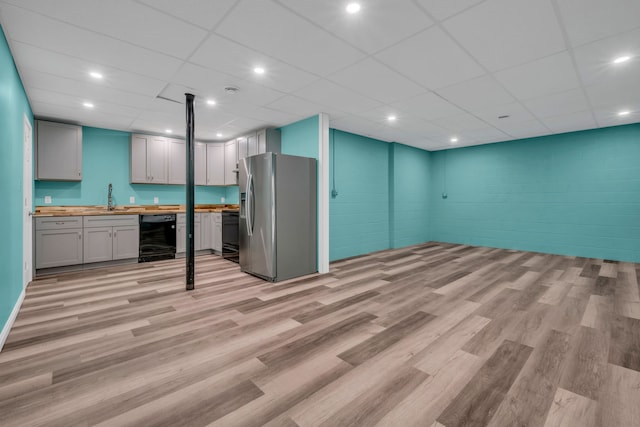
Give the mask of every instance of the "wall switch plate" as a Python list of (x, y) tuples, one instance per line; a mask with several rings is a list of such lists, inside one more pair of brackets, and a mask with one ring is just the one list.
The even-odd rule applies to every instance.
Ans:
[(154, 197), (153, 199), (153, 203), (156, 204), (160, 203), (159, 202), (159, 198), (158, 197)]
[(129, 202), (130, 204), (134, 204), (135, 202), (135, 198), (134, 196), (130, 196), (129, 198)]
[(52, 202), (52, 197), (50, 196), (45, 196), (44, 199), (44, 203), (47, 204), (51, 204)]
[(220, 199), (221, 203), (225, 203), (225, 197), (221, 197)]

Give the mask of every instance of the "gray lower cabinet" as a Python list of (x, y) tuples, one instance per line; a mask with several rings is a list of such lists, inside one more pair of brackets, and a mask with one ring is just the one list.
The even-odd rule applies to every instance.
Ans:
[[(176, 253), (182, 253), (186, 252), (186, 214), (177, 214), (176, 235)], [(194, 250), (198, 250), (203, 249), (202, 245), (201, 230), (201, 213), (194, 213)]]
[(220, 254), (222, 251), (222, 214), (218, 212), (215, 212), (211, 214), (212, 216), (212, 220), (211, 247), (216, 253)]
[(35, 259), (36, 269), (74, 265), (83, 263), (83, 238), (82, 217), (40, 217), (35, 219)]
[(200, 249), (211, 249), (212, 247), (211, 243), (212, 227), (212, 217), (213, 213), (200, 213)]
[(85, 238), (84, 247), (84, 263), (100, 262), (134, 258), (138, 258), (139, 246), (139, 219), (138, 215), (105, 215), (103, 216), (88, 216), (84, 217), (84, 234)]

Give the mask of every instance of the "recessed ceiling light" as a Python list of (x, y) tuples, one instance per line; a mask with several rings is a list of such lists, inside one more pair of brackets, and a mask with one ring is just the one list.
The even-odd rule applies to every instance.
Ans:
[(92, 78), (98, 79), (102, 79), (103, 77), (104, 76), (100, 73), (94, 71), (89, 73)]
[(83, 105), (84, 107), (89, 108), (94, 108), (94, 104), (89, 102), (84, 102)]
[(625, 110), (618, 112), (618, 115), (621, 116), (625, 116), (630, 114), (630, 111), (628, 110)]
[(360, 4), (356, 3), (351, 3), (346, 6), (346, 11), (351, 14), (353, 14), (358, 13), (361, 9), (361, 8)]
[(390, 121), (396, 121), (397, 117), (395, 115), (391, 115), (387, 117), (387, 120)]
[(172, 132), (172, 130), (170, 129), (166, 129), (165, 132), (169, 134), (173, 133)]
[(216, 137), (221, 137), (224, 135), (222, 133), (218, 133), (217, 132)]
[(209, 99), (205, 102), (209, 105), (215, 105), (216, 103), (216, 101), (212, 99)]
[(458, 138), (456, 137), (452, 137), (450, 140), (451, 143), (455, 143), (458, 142)]
[(622, 56), (613, 60), (613, 63), (616, 64), (622, 63), (627, 61), (631, 59), (631, 57), (629, 56)]
[(253, 73), (259, 74), (263, 74), (265, 73), (265, 69), (261, 67), (255, 67), (253, 71), (255, 72)]

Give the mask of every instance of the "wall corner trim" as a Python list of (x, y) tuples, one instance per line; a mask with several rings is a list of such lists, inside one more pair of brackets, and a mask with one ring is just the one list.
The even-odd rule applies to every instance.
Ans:
[(4, 345), (12, 327), (18, 315), (20, 309), (25, 297), (26, 293), (26, 288), (23, 289), (15, 304), (13, 309), (2, 330), (0, 334), (0, 353)]
[(329, 192), (329, 164), (330, 160), (329, 153), (329, 115), (321, 112), (318, 116), (319, 133), (318, 138), (318, 246), (318, 273), (324, 274), (329, 272)]

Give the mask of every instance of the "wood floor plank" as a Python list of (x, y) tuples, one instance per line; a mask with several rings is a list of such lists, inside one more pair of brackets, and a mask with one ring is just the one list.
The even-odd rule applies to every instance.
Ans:
[(640, 426), (640, 284), (640, 264), (434, 242), (409, 247), (386, 250), (331, 263), (330, 272), (273, 283), (242, 273), (238, 265), (213, 254), (196, 258), (196, 290), (184, 292), (184, 259), (135, 264), (38, 277), (28, 286), (24, 302), (0, 358), (0, 423), (1, 427), (124, 425), (301, 426), (333, 425), (428, 426)]
[(533, 350), (531, 347), (510, 341), (504, 341), (478, 372), (438, 418), (437, 421), (449, 427), (462, 427), (485, 426), (489, 422)]

